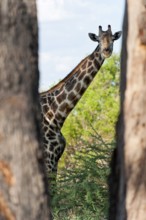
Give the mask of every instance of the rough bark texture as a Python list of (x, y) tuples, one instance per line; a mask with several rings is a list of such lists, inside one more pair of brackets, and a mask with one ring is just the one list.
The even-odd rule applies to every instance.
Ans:
[(46, 190), (43, 172), (42, 173), (43, 168), (41, 164), (42, 160), (42, 155), (39, 148), (40, 136), (39, 118), (38, 77), (38, 43), (36, 7), (35, 0), (0, 0), (0, 220), (22, 220), (27, 219), (32, 220), (49, 219), (48, 214), (48, 203), (46, 194)]
[(123, 31), (122, 56), (121, 61), (121, 110), (117, 125), (116, 132), (117, 145), (112, 158), (112, 170), (109, 181), (110, 191), (110, 205), (109, 220), (142, 220), (146, 219), (146, 143), (146, 71), (146, 1), (144, 0), (136, 1), (138, 0), (127, 0)]
[(135, 0), (128, 0), (128, 11), (129, 27), (127, 43), (128, 54), (127, 71), (127, 89), (125, 95), (124, 113), (125, 129), (125, 159), (126, 181), (126, 201), (127, 219), (130, 220), (138, 220), (136, 219), (145, 220), (146, 218), (146, 1), (142, 0), (139, 1)]
[(125, 9), (123, 25), (122, 48), (121, 57), (121, 64), (120, 85), (120, 93), (121, 97), (120, 102), (120, 112), (116, 126), (116, 147), (113, 153), (113, 155), (111, 163), (111, 173), (109, 179), (110, 204), (109, 213), (109, 220), (122, 220), (126, 219), (125, 204), (125, 180), (124, 159), (124, 148), (123, 150), (124, 144), (124, 136), (125, 124), (123, 114), (123, 108), (125, 97), (126, 81), (127, 61), (127, 49), (126, 45), (128, 28), (127, 6), (127, 4), (126, 3), (125, 8)]

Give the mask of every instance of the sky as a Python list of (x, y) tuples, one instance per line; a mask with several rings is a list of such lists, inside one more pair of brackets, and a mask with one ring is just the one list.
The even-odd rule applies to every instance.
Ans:
[[(62, 79), (86, 56), (93, 52), (97, 45), (97, 44), (89, 39), (88, 34), (90, 32), (98, 34), (98, 27), (100, 24), (103, 28), (103, 30), (107, 30), (107, 25), (110, 24), (112, 28), (113, 33), (122, 30), (122, 26), (124, 9), (124, 0), (57, 0), (37, 0), (38, 15), (39, 35), (39, 59), (40, 81), (40, 91), (44, 91), (50, 88), (50, 86), (58, 82)], [(120, 53), (121, 47), (121, 39), (114, 43), (114, 53)]]

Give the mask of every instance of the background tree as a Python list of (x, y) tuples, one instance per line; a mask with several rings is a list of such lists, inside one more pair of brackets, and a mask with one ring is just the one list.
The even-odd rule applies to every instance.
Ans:
[(0, 0), (0, 187), (0, 219), (4, 220), (25, 219), (33, 220), (40, 219), (44, 220), (48, 218), (48, 206), (45, 188), (44, 176), (41, 161), (42, 163), (42, 156), (39, 148), (40, 144), (40, 129), (39, 122), (40, 116), (39, 112), (38, 79), (38, 33), (37, 22), (36, 5), (35, 0), (12, 0), (6, 1)]
[(117, 147), (114, 152), (112, 163), (112, 172), (110, 178), (110, 191), (111, 195), (110, 200), (110, 212), (109, 219), (114, 220), (121, 220), (126, 219), (133, 220), (137, 219), (144, 220), (146, 215), (146, 174), (145, 176), (146, 170), (146, 119), (146, 88), (145, 84), (146, 80), (146, 1), (143, 0), (139, 1), (135, 0), (133, 1), (127, 0), (123, 29), (123, 35), (121, 66), (122, 67), (121, 74), (121, 110), (117, 125)]

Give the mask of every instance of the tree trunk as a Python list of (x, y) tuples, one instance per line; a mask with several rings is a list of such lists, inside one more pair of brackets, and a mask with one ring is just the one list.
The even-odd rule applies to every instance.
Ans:
[(127, 65), (126, 67), (127, 57), (127, 50), (126, 46), (127, 32), (128, 26), (127, 28), (128, 23), (127, 12), (127, 7), (125, 7), (125, 12), (123, 26), (123, 35), (122, 44), (121, 63), (121, 67), (120, 88), (121, 95), (120, 106), (120, 112), (116, 127), (116, 147), (113, 153), (113, 155), (111, 163), (111, 173), (109, 179), (109, 185), (110, 201), (109, 216), (109, 220), (117, 220), (115, 219), (121, 220), (125, 220), (126, 218), (125, 205), (125, 180), (124, 159), (124, 148), (123, 150), (124, 144), (124, 136), (125, 124), (123, 114), (123, 105), (125, 98), (126, 78), (126, 71)]
[(146, 218), (146, 6), (146, 1), (138, 1), (136, 0), (132, 1), (128, 0), (129, 30), (127, 42), (128, 47), (127, 80), (127, 89), (125, 95), (124, 115), (125, 125), (125, 158), (126, 180), (126, 186), (127, 190), (126, 201), (127, 219), (138, 220), (136, 219), (145, 220)]
[(112, 167), (109, 184), (110, 188), (110, 206), (109, 219), (114, 220), (145, 220), (146, 218), (146, 174), (146, 122), (146, 1), (144, 0), (136, 1), (138, 0), (127, 0), (123, 30), (122, 56), (121, 61), (121, 109), (117, 125), (116, 132), (117, 146), (114, 152), (111, 165)]
[(46, 190), (42, 162), (42, 154), (40, 148), (40, 127), (39, 122), (40, 118), (39, 107), (38, 84), (38, 33), (37, 24), (36, 5), (35, 0), (0, 0), (0, 153), (0, 220), (22, 220), (27, 219), (32, 220), (49, 219), (48, 214), (48, 200), (46, 194)]

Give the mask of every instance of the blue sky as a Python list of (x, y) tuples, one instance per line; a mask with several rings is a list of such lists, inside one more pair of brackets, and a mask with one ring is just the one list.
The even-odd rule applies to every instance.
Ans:
[[(124, 8), (124, 0), (56, 0), (37, 0), (38, 13), (39, 31), (39, 58), (40, 80), (40, 91), (43, 91), (49, 88), (52, 84), (56, 83), (67, 75), (83, 58), (92, 52), (95, 48), (96, 44), (89, 39), (88, 34), (89, 32), (98, 33), (98, 26), (102, 24), (103, 30), (107, 30), (107, 26), (109, 23), (112, 27), (113, 33), (122, 29), (123, 14)], [(121, 46), (121, 40), (115, 42), (114, 48), (114, 52), (120, 52)]]

